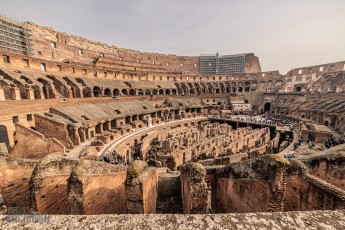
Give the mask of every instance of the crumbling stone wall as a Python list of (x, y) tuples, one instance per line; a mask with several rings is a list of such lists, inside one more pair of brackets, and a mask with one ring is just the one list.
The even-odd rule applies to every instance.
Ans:
[(129, 166), (127, 170), (126, 191), (127, 200), (126, 201), (128, 213), (137, 214), (142, 213), (147, 214), (156, 213), (157, 189), (157, 182), (158, 180), (157, 169), (153, 168), (149, 168), (146, 162), (138, 160), (134, 160)]
[(73, 169), (68, 180), (68, 197), (71, 210), (71, 214), (85, 214), (89, 215), (102, 214), (122, 214), (126, 213), (126, 194), (125, 189), (126, 171), (126, 167), (122, 165), (113, 165), (100, 162), (84, 160), (80, 160)]
[(288, 174), (286, 188), (287, 186), (284, 205), (284, 211), (304, 210), (328, 210), (341, 209), (345, 207), (345, 192), (344, 190), (314, 176), (309, 174), (309, 170), (307, 166), (302, 162), (298, 160), (292, 160), (292, 166), (289, 170)]
[(208, 187), (205, 181), (206, 171), (204, 167), (200, 164), (191, 162), (192, 163), (188, 163), (181, 168), (182, 197), (183, 205), (183, 214), (199, 214), (207, 212), (208, 200)]
[(4, 203), (7, 207), (14, 207), (24, 211), (27, 210), (29, 197), (29, 182), (36, 163), (38, 163), (34, 160), (22, 159), (18, 159), (14, 160), (8, 157), (0, 156), (0, 192), (2, 196)]
[(289, 163), (288, 161), (283, 158), (276, 155), (268, 155), (259, 158), (229, 165), (216, 171), (216, 175), (215, 180), (212, 184), (212, 210), (217, 213), (222, 212), (255, 212), (275, 210), (281, 211), (283, 206), (282, 202), (284, 198), (282, 195), (285, 191), (284, 182), (284, 173)]
[(67, 180), (71, 173), (72, 169), (77, 162), (76, 160), (72, 160), (61, 156), (52, 154), (47, 156), (40, 161), (36, 166), (33, 172), (29, 183), (30, 187), (29, 200), (29, 206), (32, 211), (37, 211), (41, 213), (48, 214), (70, 214), (70, 207), (68, 199), (67, 186)]
[(11, 150), (11, 155), (17, 158), (25, 158), (40, 159), (44, 157), (48, 154), (53, 153), (63, 155), (65, 154), (65, 146), (58, 141), (57, 139), (53, 138), (45, 138), (45, 136), (38, 132), (22, 125), (16, 122), (16, 135), (18, 142), (16, 146)]

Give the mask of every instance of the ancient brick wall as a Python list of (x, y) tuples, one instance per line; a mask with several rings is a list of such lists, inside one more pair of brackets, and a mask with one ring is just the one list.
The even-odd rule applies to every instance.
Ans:
[(38, 159), (42, 158), (48, 154), (52, 153), (61, 154), (61, 155), (65, 154), (65, 148), (57, 139), (51, 138), (47, 138), (42, 134), (36, 131), (22, 125), (16, 122), (16, 135), (18, 142), (15, 146), (11, 151), (11, 156), (18, 158), (29, 158)]

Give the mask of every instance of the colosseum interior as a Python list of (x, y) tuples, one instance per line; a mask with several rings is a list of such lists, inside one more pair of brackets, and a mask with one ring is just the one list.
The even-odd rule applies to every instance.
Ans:
[(142, 52), (113, 46), (57, 31), (52, 28), (29, 22), (23, 24), (1, 16), (1, 23), (21, 31), (22, 40), (21, 47), (26, 49), (0, 47), (0, 215), (0, 225), (9, 228), (35, 228), (48, 223), (32, 223), (24, 225), (7, 218), (20, 218), (24, 213), (26, 218), (47, 217), (55, 227), (92, 226), (100, 222), (129, 227), (131, 223), (144, 229), (159, 227), (191, 229), (226, 227), (233, 228), (252, 226), (268, 228), (287, 228), (344, 229), (345, 223), (345, 61), (294, 68), (285, 75), (277, 71), (262, 71), (258, 57), (251, 53), (239, 55), (244, 60), (242, 72), (229, 74), (201, 74), (201, 56), (181, 56)]

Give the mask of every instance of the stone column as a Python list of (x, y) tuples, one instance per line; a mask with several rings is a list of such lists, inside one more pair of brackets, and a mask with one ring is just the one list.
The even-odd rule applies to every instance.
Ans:
[(128, 213), (133, 214), (149, 214), (156, 213), (157, 188), (158, 184), (158, 177), (156, 168), (150, 168), (146, 162), (138, 160), (134, 160), (129, 166), (127, 170), (126, 189), (126, 193), (127, 201), (126, 199), (127, 209)]
[(21, 98), (19, 88), (11, 88), (11, 95), (13, 100), (21, 100)]
[(26, 89), (26, 94), (27, 92), (28, 99), (33, 100), (35, 99), (34, 94), (34, 92), (32, 88), (28, 88), (30, 89)]
[(4, 101), (5, 99), (5, 94), (3, 88), (0, 88), (0, 101)]
[(206, 171), (203, 165), (196, 163), (192, 162), (182, 166), (181, 169), (182, 196), (183, 206), (183, 210), (184, 214), (203, 214), (207, 212), (208, 198), (208, 189), (207, 184), (205, 181)]

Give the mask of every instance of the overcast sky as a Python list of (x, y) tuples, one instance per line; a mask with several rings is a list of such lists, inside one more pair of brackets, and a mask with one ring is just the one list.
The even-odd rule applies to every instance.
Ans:
[(32, 21), (42, 25), (50, 26), (59, 31), (81, 36), (120, 47), (134, 49), (142, 51), (191, 56), (220, 52), (220, 54), (232, 54), (254, 52), (260, 59), (262, 71), (279, 70), (283, 74), (293, 68), (320, 64), (345, 60), (345, 0), (176, 0), (60, 0), (56, 1), (44, 0), (1, 0), (0, 13), (13, 17), (19, 20)]

